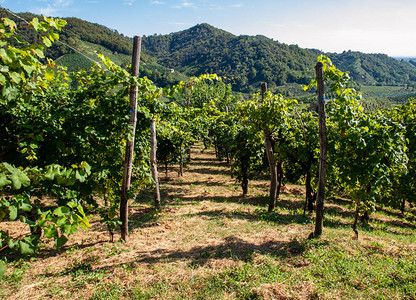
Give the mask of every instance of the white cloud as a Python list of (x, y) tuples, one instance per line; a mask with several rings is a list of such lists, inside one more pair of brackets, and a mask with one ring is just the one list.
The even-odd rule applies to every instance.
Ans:
[(58, 7), (67, 7), (71, 5), (72, 4), (72, 0), (55, 0), (54, 5)]
[(137, 1), (135, 0), (123, 0), (123, 4), (126, 5), (131, 6)]
[(58, 8), (53, 7), (50, 5), (49, 5), (45, 8), (36, 8), (31, 10), (31, 12), (42, 15), (47, 16), (56, 16), (58, 10), (56, 9)]
[(158, 0), (154, 1), (151, 1), (151, 4), (154, 5), (162, 5), (166, 4), (166, 2), (160, 1), (156, 1)]
[(197, 8), (195, 4), (191, 2), (189, 2), (185, 0), (184, 0), (178, 5), (177, 5), (173, 7), (179, 9), (186, 8)]
[[(59, 11), (68, 7), (72, 5), (73, 4), (73, 0), (54, 0), (54, 1), (46, 6), (31, 9), (31, 13), (32, 12), (36, 14), (39, 14), (47, 16), (55, 16), (59, 15)], [(40, 1), (43, 2), (47, 2), (45, 1)]]
[(210, 10), (220, 10), (224, 8), (220, 5), (218, 4), (210, 4), (206, 7)]
[(243, 4), (233, 4), (231, 5), (230, 6), (230, 7), (235, 8), (242, 8), (243, 6)]

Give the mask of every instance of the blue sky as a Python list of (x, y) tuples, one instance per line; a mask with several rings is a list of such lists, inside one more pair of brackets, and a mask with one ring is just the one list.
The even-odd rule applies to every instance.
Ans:
[(255, 1), (243, 0), (0, 0), (2, 6), (15, 12), (30, 12), (59, 17), (77, 17), (92, 22), (104, 25), (128, 36), (140, 35), (165, 34), (186, 29), (200, 23), (207, 23), (235, 34), (257, 35), (261, 34), (287, 44), (297, 44), (304, 48), (314, 48), (329, 52), (341, 52), (345, 50), (354, 50), (369, 53), (385, 53), (392, 56), (409, 56), (416, 57), (416, 40), (413, 35), (416, 28), (416, 0), (260, 0)]

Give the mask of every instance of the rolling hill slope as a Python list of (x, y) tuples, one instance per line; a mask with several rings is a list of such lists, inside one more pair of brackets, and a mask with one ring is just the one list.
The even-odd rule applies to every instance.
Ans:
[(178, 69), (188, 75), (192, 74), (215, 73), (233, 78), (236, 86), (239, 90), (248, 91), (257, 87), (261, 81), (267, 81), (271, 88), (289, 83), (297, 83), (304, 84), (309, 82), (313, 76), (317, 56), (323, 54), (328, 55), (341, 70), (348, 71), (355, 82), (368, 85), (375, 84), (402, 84), (416, 81), (416, 68), (409, 62), (396, 60), (384, 54), (366, 54), (358, 52), (328, 53), (323, 53), (318, 50), (301, 48), (296, 45), (288, 45), (275, 41), (264, 36), (236, 36), (207, 24), (199, 24), (189, 29), (167, 35), (157, 35), (146, 37), (143, 44), (146, 54), (156, 58), (158, 63)]
[[(236, 91), (251, 92), (257, 90), (261, 81), (266, 81), (272, 91), (290, 83), (307, 84), (313, 78), (317, 55), (328, 55), (339, 69), (349, 72), (354, 82), (364, 85), (390, 85), (405, 84), (416, 85), (416, 67), (414, 63), (404, 60), (398, 60), (383, 54), (366, 54), (358, 52), (346, 51), (342, 53), (323, 53), (318, 50), (301, 48), (296, 45), (287, 45), (261, 35), (253, 36), (242, 35), (238, 36), (204, 23), (176, 33), (143, 37), (141, 75), (147, 76), (158, 85), (164, 87), (203, 73), (215, 73), (228, 78)], [(68, 24), (60, 34), (61, 41), (79, 50), (96, 60), (96, 52), (102, 53), (124, 67), (131, 62), (132, 39), (102, 25), (92, 23), (76, 18), (64, 18)], [(46, 50), (46, 55), (56, 60), (71, 71), (81, 68), (88, 68), (91, 63), (64, 45), (57, 44)], [(36, 39), (35, 33), (25, 26), (19, 26), (19, 32), (26, 42), (33, 43)], [(14, 18), (19, 23), (23, 22), (4, 11), (0, 11), (0, 17)], [(21, 16), (29, 20), (37, 15), (22, 12)]]

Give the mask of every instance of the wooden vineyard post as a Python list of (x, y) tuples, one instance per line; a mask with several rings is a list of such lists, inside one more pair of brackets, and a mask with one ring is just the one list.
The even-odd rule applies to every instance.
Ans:
[(261, 96), (262, 102), (264, 101), (264, 97), (267, 91), (267, 84), (266, 82), (262, 82), (261, 85)]
[[(191, 161), (191, 147), (192, 146), (188, 145), (187, 154), (187, 162), (190, 163)], [(191, 95), (190, 93), (187, 97), (187, 108), (189, 111), (190, 107), (191, 102), (190, 104), (191, 97)]]
[(319, 131), (320, 151), (319, 174), (317, 195), (316, 210), (315, 230), (312, 237), (318, 237), (322, 234), (323, 226), (324, 204), (326, 177), (327, 146), (326, 120), (325, 113), (324, 83), (323, 78), (323, 64), (319, 61), (315, 67), (316, 71), (316, 76), (318, 91), (318, 101), (319, 123)]
[[(123, 175), (121, 191), (120, 208), (121, 230), (121, 239), (125, 242), (128, 235), (128, 199), (127, 194), (130, 188), (132, 168), (133, 162), (134, 146), (135, 134), (137, 119), (137, 111), (138, 85), (132, 85), (130, 88), (130, 117), (129, 124), (132, 125), (133, 131), (131, 140), (127, 139), (126, 145), (125, 160), (123, 166)], [(133, 42), (132, 71), (132, 76), (138, 77), (139, 71), (140, 58), (141, 48), (141, 38), (135, 35)]]
[[(278, 179), (278, 175), (275, 157), (274, 158), (274, 153), (272, 137), (272, 133), (264, 129), (264, 137), (266, 152), (267, 157), (269, 165), (271, 179), (269, 195), (268, 212), (270, 212), (274, 209), (277, 197)], [(264, 102), (264, 98), (267, 91), (267, 83), (262, 81), (261, 86), (261, 94), (262, 102)]]
[(154, 204), (156, 208), (159, 208), (161, 204), (160, 196), (159, 183), (158, 177), (157, 162), (156, 156), (157, 152), (157, 145), (156, 128), (156, 124), (154, 119), (153, 118), (150, 122), (151, 140), (150, 167), (151, 168), (152, 176), (155, 182), (154, 199)]

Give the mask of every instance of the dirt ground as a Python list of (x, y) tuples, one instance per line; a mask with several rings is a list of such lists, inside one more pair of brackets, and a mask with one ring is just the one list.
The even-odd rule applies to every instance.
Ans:
[[(250, 222), (257, 205), (262, 206), (267, 199), (268, 187), (267, 181), (251, 182), (248, 195), (243, 198), (240, 186), (230, 175), (230, 169), (225, 162), (218, 162), (213, 151), (194, 148), (192, 152), (192, 162), (185, 170), (183, 177), (178, 177), (176, 167), (169, 168), (169, 177), (165, 178), (164, 170), (159, 170), (163, 203), (163, 210), (148, 221), (142, 222), (143, 214), (148, 214), (152, 209), (149, 205), (149, 193), (143, 193), (142, 197), (131, 201), (129, 206), (130, 220), (130, 233), (126, 243), (110, 243), (108, 233), (105, 227), (99, 223), (96, 216), (91, 217), (91, 227), (88, 231), (80, 230), (70, 238), (67, 244), (62, 249), (54, 250), (50, 244), (41, 253), (39, 257), (31, 260), (30, 265), (26, 270), (17, 290), (13, 289), (13, 296), (9, 299), (38, 299), (51, 297), (50, 288), (44, 289), (53, 281), (53, 285), (69, 286), (72, 278), (71, 272), (84, 265), (91, 271), (98, 270), (107, 270), (102, 280), (112, 282), (115, 276), (127, 286), (139, 280), (147, 283), (165, 275), (157, 269), (157, 264), (167, 264), (163, 268), (181, 270), (169, 278), (174, 281), (176, 277), (192, 277), (195, 272), (211, 274), (239, 264), (239, 262), (226, 253), (240, 254), (254, 249), (258, 251), (277, 251), (289, 246), (294, 234), (300, 234), (298, 226), (289, 226), (277, 230), (260, 226), (254, 232)], [(291, 190), (296, 194), (302, 194), (301, 187), (286, 187), (289, 193), (283, 194), (282, 201), (289, 195)], [(17, 228), (15, 224), (5, 224), (10, 231), (19, 232), (26, 230), (23, 225)], [(94, 291), (89, 291), (95, 284), (86, 284), (81, 294), (86, 297)], [(183, 267), (192, 264), (197, 264), (204, 267), (194, 271)], [(126, 276), (125, 266), (134, 269), (136, 276)], [(70, 292), (68, 296), (76, 298), (80, 296), (79, 292)], [(223, 258), (214, 257), (216, 252), (225, 253)], [(227, 218), (237, 212), (242, 218)], [(120, 239), (118, 231), (115, 236), (116, 242)]]
[[(299, 241), (305, 240), (313, 228), (313, 222), (281, 222), (278, 226), (258, 220), (259, 212), (266, 209), (268, 197), (268, 180), (250, 181), (248, 196), (242, 196), (242, 189), (230, 175), (230, 169), (225, 162), (217, 161), (213, 150), (202, 150), (196, 146), (192, 150), (192, 162), (185, 170), (183, 177), (178, 177), (176, 167), (169, 168), (169, 177), (165, 178), (164, 170), (158, 169), (161, 181), (162, 210), (156, 213), (151, 206), (151, 192), (144, 191), (130, 201), (129, 209), (130, 231), (127, 242), (121, 243), (118, 231), (115, 235), (115, 243), (111, 243), (109, 235), (104, 225), (100, 224), (97, 216), (90, 216), (91, 227), (88, 231), (80, 230), (72, 236), (63, 248), (56, 250), (49, 243), (36, 258), (19, 262), (5, 272), (10, 284), (2, 287), (1, 295), (8, 299), (81, 299), (88, 298), (99, 299), (97, 291), (104, 291), (105, 298), (112, 299), (105, 288), (112, 287), (127, 290), (143, 286), (150, 291), (163, 282), (165, 287), (186, 286), (180, 291), (167, 291), (154, 299), (193, 297), (195, 286), (187, 287), (195, 278), (205, 278), (242, 265), (249, 260), (261, 264), (266, 254), (289, 253), (286, 264), (294, 268), (303, 268), (309, 263), (301, 257)], [(310, 299), (315, 293), (314, 283), (308, 282), (291, 288), (297, 295), (293, 298), (283, 282), (259, 286), (259, 295), (264, 299)], [(280, 216), (289, 218), (303, 214), (304, 186), (287, 185), (283, 188), (278, 205)], [(4, 224), (18, 233), (25, 228), (13, 228), (14, 224)], [(234, 299), (233, 292), (223, 299)], [(350, 213), (343, 207), (345, 215)], [(368, 245), (373, 242), (368, 238)], [(328, 203), (329, 208), (334, 204)]]

